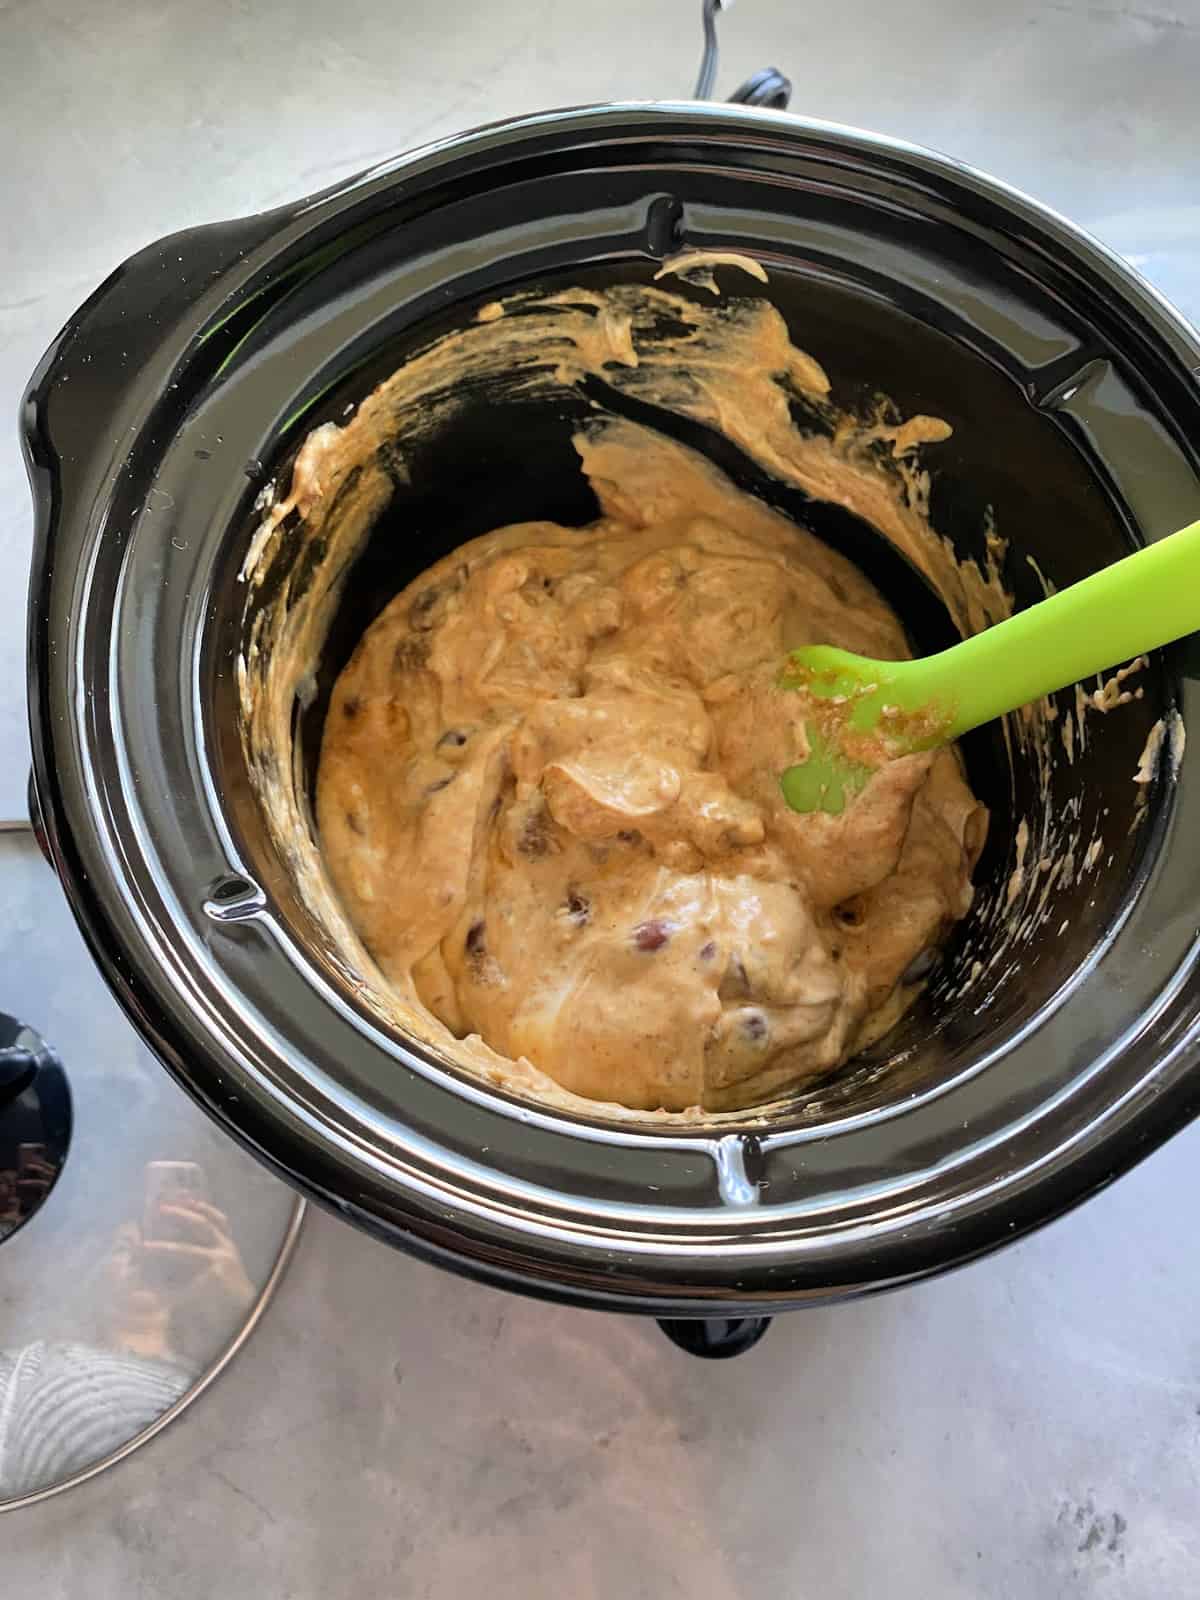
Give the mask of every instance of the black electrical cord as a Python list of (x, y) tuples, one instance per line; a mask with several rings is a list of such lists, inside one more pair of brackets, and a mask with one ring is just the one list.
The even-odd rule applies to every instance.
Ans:
[[(771, 67), (756, 72), (739, 87), (730, 98), (732, 102), (785, 110), (791, 100), (792, 83), (778, 69)], [(719, 51), (716, 27), (716, 13), (727, 6), (732, 0), (702, 0), (702, 23), (704, 35), (703, 55), (694, 94), (694, 99), (703, 100), (711, 98), (716, 76)]]
[(722, 7), (722, 0), (702, 0), (702, 23), (704, 35), (703, 55), (693, 98), (703, 101), (711, 97), (715, 80), (718, 57), (718, 42), (714, 15)]

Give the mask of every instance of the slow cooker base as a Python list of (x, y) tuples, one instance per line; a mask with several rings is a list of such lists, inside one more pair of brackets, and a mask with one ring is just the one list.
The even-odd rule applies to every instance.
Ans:
[[(984, 868), (995, 896), (1015, 872), (1017, 816), (1075, 815), (1100, 828), (1099, 870), (1037, 879), (1043, 924), (1001, 961), (961, 939), (938, 1012), (924, 1011), (821, 1105), (795, 1105), (763, 1124), (662, 1129), (556, 1114), (500, 1093), (381, 1024), (306, 908), (264, 826), (239, 743), (235, 678), (245, 619), (239, 571), (258, 518), (252, 504), (318, 423), (335, 422), (406, 354), (513, 288), (653, 272), (677, 246), (735, 251), (762, 261), (793, 330), (842, 387), (879, 384), (904, 411), (946, 415), (956, 430), (939, 459), (931, 513), (966, 555), (984, 549), (990, 503), (1018, 602), (1042, 592), (1029, 556), (1056, 585), (1193, 519), (1200, 499), (1200, 342), (1128, 267), (1036, 203), (937, 155), (872, 135), (764, 112), (695, 105), (613, 107), (542, 115), (445, 141), (276, 214), (162, 241), (125, 266), (73, 319), (35, 377), (24, 419), (38, 519), (30, 614), (31, 719), (38, 792), (55, 867), (113, 990), (180, 1082), (253, 1152), (344, 1216), (419, 1255), (531, 1293), (665, 1317), (752, 1316), (910, 1281), (982, 1253), (1065, 1210), (1143, 1155), (1200, 1109), (1197, 938), (1187, 844), (1200, 826), (1200, 741), (1136, 796), (1132, 773), (1155, 717), (1196, 714), (1198, 663), (1185, 647), (1162, 654), (1145, 678), (1146, 700), (1088, 724), (1088, 749), (1058, 757), (1044, 798), (1033, 773), (1018, 770), (1011, 803), (992, 793), (998, 854)], [(397, 553), (390, 592), (429, 554), (414, 537)]]

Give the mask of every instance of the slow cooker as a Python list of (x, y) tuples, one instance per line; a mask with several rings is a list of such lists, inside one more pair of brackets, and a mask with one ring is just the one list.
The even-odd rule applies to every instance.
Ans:
[[(1193, 845), (1200, 819), (1200, 748), (1173, 738), (1134, 782), (1156, 723), (1187, 728), (1200, 702), (1194, 640), (1158, 654), (1141, 675), (1142, 698), (1088, 722), (1088, 738), (1039, 771), (1001, 727), (971, 737), (965, 757), (993, 821), (976, 903), (923, 997), (899, 1028), (829, 1083), (753, 1117), (668, 1126), (557, 1112), (484, 1086), (371, 1013), (302, 901), (265, 825), (238, 734), (235, 664), (252, 618), (238, 574), (256, 523), (254, 503), (317, 425), (338, 420), (410, 354), (513, 290), (643, 280), (680, 249), (735, 251), (767, 269), (771, 299), (847, 400), (874, 389), (953, 424), (931, 484), (932, 525), (965, 558), (1003, 549), (1003, 580), (1023, 606), (1195, 518), (1200, 501), (1200, 339), (1124, 262), (1041, 205), (951, 160), (891, 139), (770, 111), (693, 103), (614, 105), (529, 116), (438, 142), (284, 209), (163, 239), (122, 265), (73, 317), (39, 367), (24, 402), (24, 437), (36, 508), (28, 654), (35, 797), (46, 849), (107, 982), (167, 1068), (223, 1127), (296, 1187), (387, 1242), (494, 1284), (590, 1306), (682, 1319), (685, 1343), (745, 1342), (772, 1312), (914, 1280), (978, 1256), (1060, 1213), (1126, 1170), (1200, 1110), (1200, 950)], [(512, 404), (469, 408), (429, 448), (348, 578), (315, 702), (296, 711), (297, 738), (312, 750), (333, 671), (368, 618), (425, 565), (476, 532), (469, 506), (486, 499), (490, 525), (571, 514), (570, 415)], [(1068, 817), (1101, 846), (1091, 871), (1046, 872), (1021, 939), (1003, 941), (999, 909), (1019, 862), (1018, 818)], [(847, 520), (762, 481), (759, 491), (868, 566), (923, 642), (946, 622)]]

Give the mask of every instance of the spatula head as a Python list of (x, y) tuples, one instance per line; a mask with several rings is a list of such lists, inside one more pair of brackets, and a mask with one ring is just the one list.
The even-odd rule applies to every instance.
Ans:
[(788, 805), (797, 812), (821, 811), (839, 815), (883, 764), (899, 755), (943, 743), (947, 721), (936, 707), (921, 703), (921, 685), (913, 677), (914, 661), (888, 662), (861, 657), (832, 646), (812, 646), (792, 652), (779, 679), (781, 689), (802, 693), (810, 703), (805, 722), (809, 750), (806, 758), (781, 773), (781, 788)]
[(781, 775), (780, 781), (785, 800), (792, 810), (802, 813), (818, 811), (838, 815), (864, 787), (875, 769), (848, 760), (837, 748), (826, 741), (818, 730), (810, 726), (808, 730), (810, 747), (806, 761), (788, 767)]

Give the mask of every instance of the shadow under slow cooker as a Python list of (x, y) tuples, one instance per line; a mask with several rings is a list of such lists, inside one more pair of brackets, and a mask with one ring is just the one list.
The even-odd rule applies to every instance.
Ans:
[[(953, 934), (919, 1001), (886, 1037), (817, 1086), (768, 1108), (768, 1126), (822, 1123), (909, 1103), (990, 1062), (1060, 999), (1122, 918), (1159, 827), (1154, 792), (1132, 781), (1150, 730), (1174, 702), (1167, 674), (1157, 661), (1131, 681), (1140, 697), (1103, 716), (1066, 690), (1035, 715), (977, 731), (962, 744), (973, 788), (992, 814), (988, 844), (977, 870), (975, 907)], [(999, 561), (1003, 584), (1018, 609), (1126, 554), (1134, 545), (1125, 513), (1093, 463), (1078, 413), (1067, 413), (962, 339), (875, 297), (823, 277), (777, 272), (763, 291), (786, 317), (794, 344), (813, 351), (829, 375), (836, 406), (864, 414), (883, 394), (902, 417), (923, 411), (944, 419), (954, 431), (932, 459), (930, 522), (961, 560)], [(311, 798), (324, 719), (333, 684), (367, 626), (409, 581), (460, 544), (506, 523), (546, 518), (569, 525), (587, 524), (598, 512), (571, 437), (598, 404), (652, 425), (701, 450), (737, 482), (856, 562), (897, 610), (918, 653), (941, 649), (957, 635), (945, 605), (922, 575), (862, 519), (774, 479), (727, 439), (696, 423), (618, 394), (600, 381), (552, 402), (511, 392), (502, 375), (473, 389), (443, 425), (407, 443), (393, 493), (347, 578), (321, 655), (315, 697), (295, 710), (293, 754)], [(421, 328), (419, 342), (391, 343), (324, 399), (311, 424), (339, 418), (434, 335), (469, 322), (474, 304)], [(284, 915), (318, 958), (325, 939), (294, 895), (266, 834), (250, 821), (247, 840)], [(252, 625), (255, 604), (269, 604), (302, 546), (285, 541), (243, 624)], [(578, 271), (562, 284), (523, 285), (540, 290), (648, 276), (645, 267)], [(727, 1125), (762, 1116), (742, 1112), (718, 1119)], [(796, 408), (800, 426), (821, 426)], [(328, 970), (344, 986), (339, 962)]]

